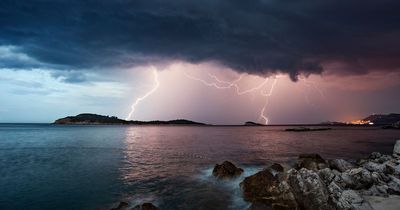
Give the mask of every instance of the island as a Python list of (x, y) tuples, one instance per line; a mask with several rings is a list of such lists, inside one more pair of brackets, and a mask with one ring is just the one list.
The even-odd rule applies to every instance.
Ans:
[(288, 128), (284, 130), (286, 131), (297, 132), (301, 132), (316, 131), (320, 131), (331, 130), (331, 128), (312, 128), (304, 127), (301, 127), (297, 128)]
[(250, 121), (248, 121), (244, 123), (244, 126), (266, 126), (263, 124), (257, 123)]
[(62, 118), (55, 120), (54, 124), (79, 125), (103, 125), (101, 124), (110, 125), (208, 125), (206, 124), (192, 121), (184, 119), (180, 119), (165, 121), (161, 121), (157, 120), (153, 121), (139, 121), (135, 120), (135, 121), (131, 120), (129, 121), (120, 119), (114, 116), (107, 116), (95, 114), (87, 113), (83, 113), (75, 116), (70, 116)]

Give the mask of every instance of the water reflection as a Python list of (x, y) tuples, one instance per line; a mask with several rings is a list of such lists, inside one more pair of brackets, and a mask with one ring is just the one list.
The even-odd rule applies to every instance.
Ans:
[(227, 160), (231, 160), (246, 170), (246, 176), (273, 162), (286, 163), (294, 159), (300, 153), (318, 153), (327, 158), (357, 158), (368, 154), (373, 151), (390, 152), (397, 135), (396, 131), (384, 131), (376, 129), (363, 130), (357, 129), (336, 128), (330, 131), (295, 133), (282, 131), (284, 127), (208, 127), (160, 126), (156, 127), (148, 126), (126, 127), (124, 141), (125, 145), (123, 165), (120, 169), (126, 195), (133, 204), (146, 201), (155, 203), (164, 209), (245, 209), (247, 205), (241, 198), (238, 185), (244, 176), (230, 182), (216, 182), (211, 175), (211, 170), (214, 164)]

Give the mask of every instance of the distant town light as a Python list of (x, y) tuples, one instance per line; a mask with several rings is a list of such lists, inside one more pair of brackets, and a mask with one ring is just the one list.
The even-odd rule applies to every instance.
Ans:
[(373, 125), (374, 123), (368, 120), (353, 120), (355, 121), (346, 122), (346, 124), (359, 125)]

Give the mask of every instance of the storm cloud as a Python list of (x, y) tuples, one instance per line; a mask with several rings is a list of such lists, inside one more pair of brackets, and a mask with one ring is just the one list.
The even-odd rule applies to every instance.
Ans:
[(128, 67), (157, 62), (161, 63), (178, 60), (194, 63), (209, 61), (214, 61), (240, 72), (245, 72), (255, 74), (288, 73), (294, 81), (299, 74), (318, 74), (324, 71), (335, 74), (361, 74), (373, 71), (400, 71), (400, 2), (396, 0), (332, 1), (256, 0), (252, 1), (230, 0), (206, 0), (198, 1), (176, 0), (164, 1), (134, 0), (97, 1), (63, 0), (1, 0), (0, 5), (0, 46), (12, 46), (12, 53), (27, 56), (35, 61), (20, 59), (0, 59), (0, 66), (11, 66), (47, 65), (69, 70), (124, 67)]

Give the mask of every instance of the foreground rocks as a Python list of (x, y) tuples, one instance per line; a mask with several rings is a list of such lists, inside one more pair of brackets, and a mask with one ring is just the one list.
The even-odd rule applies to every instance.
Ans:
[(254, 203), (250, 209), (298, 209), (298, 206), (293, 194), (290, 190), (290, 188), (288, 184), (285, 180), (283, 168), (280, 164), (274, 164), (266, 169), (246, 178), (240, 183), (240, 187), (243, 194), (244, 200)]
[(234, 178), (241, 175), (243, 173), (243, 169), (237, 167), (232, 163), (228, 161), (225, 161), (221, 164), (216, 164), (213, 170), (213, 176), (214, 176), (219, 179), (229, 179)]
[(328, 164), (326, 162), (320, 155), (316, 154), (300, 154), (298, 160), (298, 168), (306, 168), (312, 170), (317, 170), (321, 169), (329, 167), (328, 166)]
[(242, 192), (244, 200), (251, 202), (250, 210), (288, 209), (301, 210), (361, 210), (384, 209), (400, 209), (400, 174), (400, 140), (398, 140), (393, 151), (393, 155), (385, 155), (378, 153), (372, 153), (369, 157), (360, 160), (356, 163), (352, 163), (342, 159), (338, 159), (326, 161), (317, 154), (303, 154), (299, 156), (297, 167), (287, 170), (278, 164), (274, 164), (267, 168), (255, 174), (245, 178), (240, 184), (240, 188)]

